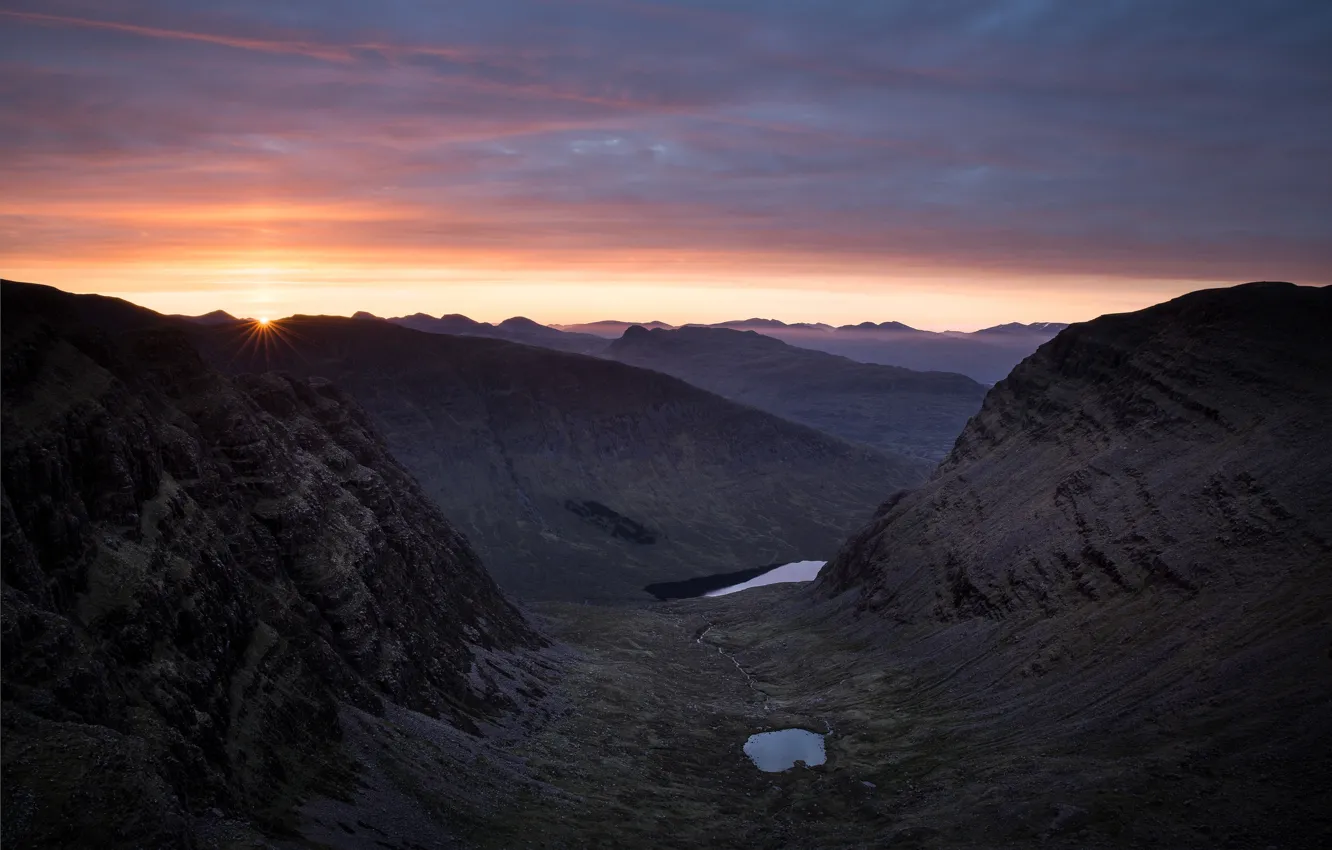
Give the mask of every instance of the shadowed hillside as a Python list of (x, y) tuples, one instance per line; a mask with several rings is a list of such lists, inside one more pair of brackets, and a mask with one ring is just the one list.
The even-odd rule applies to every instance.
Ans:
[(1198, 292), (1137, 313), (1108, 316), (1065, 330), (995, 387), (929, 484), (880, 508), (879, 517), (829, 565), (821, 582), (830, 589), (860, 586), (870, 607), (889, 607), (899, 617), (1003, 616), (1010, 610), (1045, 609), (1051, 612), (1145, 590), (1188, 594), (1214, 584), (1267, 585), (1332, 554), (1332, 470), (1319, 449), (1332, 418), (1332, 347), (1327, 344), (1332, 318), (1332, 291), (1281, 284), (1252, 284), (1232, 289)]
[[(1332, 461), (1326, 450), (1332, 413), (1332, 290), (1264, 283), (1194, 293), (1136, 313), (1106, 316), (1065, 330), (996, 386), (928, 485), (892, 497), (827, 566), (817, 584), (822, 595), (835, 595), (824, 621), (948, 703), (959, 748), (950, 750), (975, 775), (971, 817), (978, 827), (1015, 840), (1079, 828), (1163, 846), (1325, 846), (1332, 835), (1332, 661)], [(1046, 803), (1037, 790), (1063, 782), (1064, 792)], [(953, 791), (954, 807), (973, 791)]]
[(796, 347), (756, 332), (702, 327), (646, 330), (634, 326), (608, 348), (605, 357), (670, 374), (718, 394), (844, 438), (872, 445), (882, 450), (916, 456), (937, 462), (947, 454), (968, 418), (978, 410), (985, 391), (981, 385), (963, 375), (935, 372), (923, 373), (895, 367), (862, 363), (827, 353)]
[(444, 511), (466, 530), (501, 585), (510, 591), (535, 598), (642, 598), (645, 584), (818, 555), (832, 551), (856, 523), (864, 520), (883, 488), (921, 482), (929, 465), (916, 459), (891, 457), (730, 402), (665, 375), (603, 360), (486, 339), (418, 333), (386, 323), (296, 316), (283, 322), (283, 342), (245, 348), (228, 329), (198, 332), (210, 358), (234, 372), (276, 367), (294, 374), (327, 376), (348, 390), (373, 416), (397, 456)]
[[(343, 740), (382, 734), (387, 716), (412, 716), (442, 739), (463, 742), (536, 699), (527, 651), (546, 645), (494, 585), (469, 545), (392, 456), (362, 409), (327, 381), (268, 374), (227, 378), (209, 369), (181, 330), (121, 301), (75, 298), (44, 288), (5, 285), (3, 307), (3, 781), (5, 846), (194, 846), (201, 840), (251, 846), (261, 831), (283, 834), (304, 818), (295, 809), (317, 792), (349, 801), (375, 784), (371, 773), (352, 780), (355, 759)], [(435, 774), (455, 772), (462, 756), (441, 750)], [(453, 819), (432, 815), (423, 820), (436, 834), (455, 830)], [(451, 809), (459, 793), (444, 788), (433, 811)], [(384, 791), (383, 807), (401, 799), (401, 791)]]

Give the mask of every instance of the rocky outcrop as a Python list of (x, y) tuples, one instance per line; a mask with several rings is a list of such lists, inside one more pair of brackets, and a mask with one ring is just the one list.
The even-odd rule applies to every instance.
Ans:
[(393, 458), (361, 408), (327, 381), (272, 374), (227, 378), (209, 369), (183, 333), (132, 311), (124, 333), (88, 326), (74, 297), (6, 285), (3, 306), (3, 830), (5, 846), (185, 846), (201, 813), (237, 819), (268, 832), (294, 829), (295, 806), (313, 793), (344, 795), (352, 788), (339, 712), (352, 709), (372, 717), (395, 705), (470, 732), (522, 704), (503, 659), (545, 643), (498, 591), (470, 546)]
[(1189, 594), (1238, 586), (1271, 585), (1311, 573), (1324, 583), (1332, 556), (1332, 463), (1324, 448), (1332, 415), (1332, 344), (1332, 290), (1265, 283), (1191, 294), (1140, 312), (1108, 316), (1064, 330), (995, 386), (928, 485), (885, 504), (874, 521), (854, 536), (824, 570), (819, 583), (828, 593), (856, 589), (863, 605), (905, 619), (1003, 618), (1011, 612), (1034, 609), (1051, 613), (1129, 593)]

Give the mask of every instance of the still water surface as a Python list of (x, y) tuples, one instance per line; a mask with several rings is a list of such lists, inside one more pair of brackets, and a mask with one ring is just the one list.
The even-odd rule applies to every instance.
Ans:
[(778, 772), (790, 769), (799, 761), (808, 766), (823, 764), (826, 759), (823, 735), (802, 729), (785, 729), (751, 735), (744, 746), (744, 752), (759, 769), (766, 772)]

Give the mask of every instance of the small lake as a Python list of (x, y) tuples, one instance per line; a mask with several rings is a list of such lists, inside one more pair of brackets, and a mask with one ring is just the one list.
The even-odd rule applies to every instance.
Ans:
[(744, 752), (762, 772), (780, 772), (793, 768), (797, 762), (802, 762), (807, 766), (822, 765), (826, 760), (824, 735), (801, 729), (785, 729), (751, 735), (743, 747)]
[(743, 582), (704, 593), (708, 597), (716, 597), (770, 584), (812, 581), (818, 574), (826, 562), (811, 560), (790, 563), (782, 565)]
[(648, 585), (643, 589), (660, 600), (692, 598), (704, 596), (718, 596), (768, 584), (786, 582), (801, 582), (813, 580), (825, 563), (824, 561), (800, 561), (774, 564), (727, 573), (701, 576), (679, 581), (663, 582)]

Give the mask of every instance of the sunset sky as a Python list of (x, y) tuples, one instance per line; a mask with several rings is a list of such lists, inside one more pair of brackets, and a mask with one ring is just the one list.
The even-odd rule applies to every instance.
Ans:
[(897, 320), (925, 328), (966, 330), (1007, 321), (1072, 321), (1139, 307), (1200, 287), (1263, 279), (1332, 283), (1332, 3), (1277, 0), (1015, 0), (1011, 2), (515, 0), (472, 2), (118, 2), (1, 2), (0, 276), (119, 296), (170, 313), (225, 309), (235, 314), (460, 312), (487, 321), (518, 314), (551, 323), (602, 319), (708, 321), (755, 316), (836, 323)]

